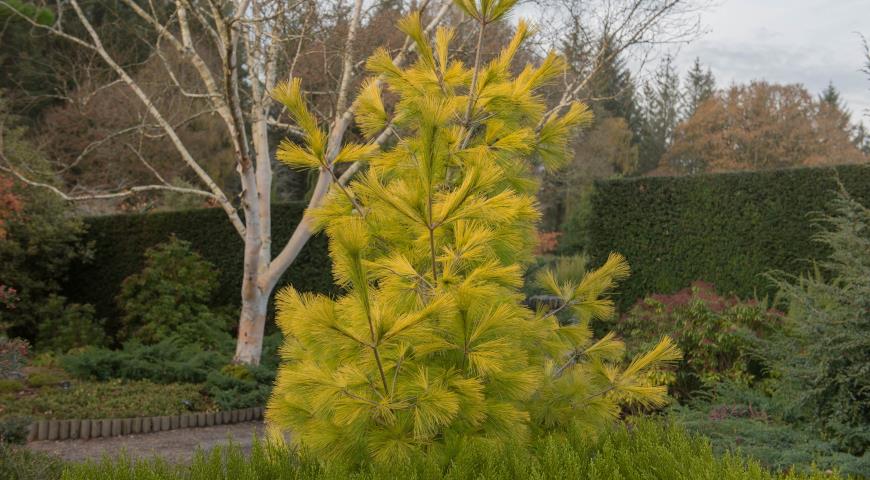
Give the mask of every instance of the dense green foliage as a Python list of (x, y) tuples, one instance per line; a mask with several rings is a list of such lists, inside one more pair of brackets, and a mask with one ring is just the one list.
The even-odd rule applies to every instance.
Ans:
[(710, 284), (695, 281), (691, 286), (672, 295), (652, 295), (639, 302), (615, 322), (613, 329), (626, 340), (629, 352), (637, 352), (648, 348), (664, 335), (671, 336), (683, 353), (683, 358), (674, 370), (669, 391), (682, 401), (700, 390), (706, 390), (725, 379), (750, 384), (766, 375), (766, 366), (762, 358), (763, 341), (775, 333), (782, 322), (779, 312), (769, 311), (766, 305), (756, 301), (742, 301), (735, 297), (721, 297)]
[(837, 175), (854, 198), (866, 204), (870, 201), (870, 166), (844, 166), (835, 168), (817, 168), (745, 173), (712, 174), (687, 177), (640, 178), (597, 182), (588, 223), (575, 226), (584, 233), (564, 232), (563, 241), (575, 235), (587, 235), (589, 239), (585, 249), (593, 263), (601, 262), (611, 250), (619, 251), (631, 261), (634, 273), (621, 290), (620, 306), (624, 309), (651, 293), (672, 293), (699, 279), (709, 281), (725, 292), (733, 292), (744, 299), (773, 293), (772, 283), (763, 275), (774, 268), (794, 275), (812, 268), (808, 260), (827, 257), (830, 247), (812, 240), (813, 230), (807, 226), (810, 213), (824, 210), (835, 195)]
[[(88, 231), (85, 240), (93, 243), (95, 254), (100, 261), (76, 266), (64, 288), (65, 295), (77, 302), (94, 304), (98, 316), (109, 319), (106, 328), (110, 333), (120, 330), (120, 319), (123, 315), (116, 302), (123, 280), (131, 275), (141, 272), (145, 264), (145, 251), (174, 237), (190, 243), (192, 250), (214, 265), (219, 273), (215, 308), (224, 305), (239, 306), (242, 277), (242, 240), (227, 220), (224, 211), (216, 208), (173, 212), (95, 217), (86, 219)], [(326, 292), (332, 289), (329, 260), (324, 237), (315, 237), (304, 247), (299, 256), (281, 280), (281, 284), (292, 284), (305, 291)], [(302, 215), (305, 203), (277, 204), (272, 207), (273, 245), (281, 245), (287, 241)]]
[[(4, 443), (15, 444), (22, 444), (26, 443), (27, 437), (32, 419), (31, 417), (22, 415), (4, 415), (0, 417), (0, 444)], [(0, 400), (4, 400), (4, 404), (9, 400), (2, 398), (5, 396), (0, 393)]]
[(142, 271), (126, 278), (121, 286), (118, 303), (124, 314), (121, 320), (123, 325), (122, 338), (134, 338), (147, 344), (153, 344), (176, 335), (184, 344), (197, 344), (209, 349), (219, 348), (233, 342), (229, 332), (234, 320), (228, 310), (221, 311), (211, 307), (215, 302), (215, 293), (219, 286), (218, 281), (219, 273), (216, 268), (191, 249), (190, 243), (173, 237), (169, 240), (145, 251), (145, 265)]
[(772, 345), (771, 351), (776, 359), (776, 370), (781, 378), (779, 386), (809, 420), (847, 451), (861, 455), (870, 448), (870, 209), (842, 191), (833, 203), (834, 213), (822, 218), (823, 230), (815, 238), (830, 248), (831, 255), (818, 261), (819, 272), (796, 278), (779, 274), (777, 284), (788, 307), (786, 335)]
[(285, 447), (256, 443), (249, 457), (238, 447), (219, 448), (197, 456), (190, 465), (174, 465), (158, 460), (106, 459), (102, 461), (68, 466), (61, 477), (65, 480), (119, 480), (147, 478), (157, 480), (211, 480), (222, 479), (245, 480), (321, 480), (385, 480), (390, 479), (445, 480), (571, 479), (614, 480), (831, 480), (830, 474), (771, 473), (753, 461), (730, 455), (715, 457), (707, 441), (670, 426), (644, 421), (630, 428), (615, 427), (595, 437), (583, 435), (546, 435), (535, 439), (528, 448), (515, 445), (468, 445), (456, 451), (452, 461), (447, 462), (432, 456), (416, 455), (405, 461), (357, 467), (334, 461), (324, 461)]
[(107, 418), (170, 415), (193, 411), (216, 410), (216, 404), (206, 395), (202, 384), (179, 383), (160, 384), (146, 381), (109, 380), (100, 382), (80, 381), (70, 381), (68, 388), (55, 385), (8, 394), (0, 394), (0, 403), (3, 407), (0, 417), (4, 419), (17, 417), (71, 419)]
[(103, 328), (104, 321), (96, 318), (94, 307), (89, 304), (67, 303), (66, 298), (56, 294), (51, 294), (42, 303), (39, 309), (40, 318), (37, 330), (36, 348), (40, 351), (51, 351), (59, 353), (63, 353), (75, 348), (91, 346), (98, 346), (106, 344), (106, 333)]
[(276, 374), (274, 366), (270, 368), (262, 365), (257, 366), (237, 364), (229, 364), (217, 371), (209, 373), (206, 384), (206, 390), (213, 400), (221, 409), (226, 410), (265, 405), (271, 393)]
[[(11, 212), (4, 212), (4, 234), (0, 236), (0, 283), (3, 289), (14, 289), (15, 293), (12, 299), (0, 303), (0, 335), (26, 338), (38, 346), (40, 337), (47, 339), (54, 334), (39, 327), (44, 318), (56, 325), (71, 323), (90, 329), (89, 324), (92, 320), (87, 309), (76, 306), (65, 307), (66, 299), (59, 296), (46, 301), (51, 295), (60, 293), (61, 285), (67, 277), (74, 262), (90, 260), (92, 252), (83, 236), (86, 228), (81, 220), (70, 214), (68, 205), (54, 194), (44, 189), (28, 188), (15, 181), (12, 191), (21, 205)], [(4, 131), (3, 140), (4, 154), (26, 162), (33, 171), (40, 172), (48, 166), (48, 160), (25, 138), (26, 130), (18, 128)], [(14, 121), (6, 115), (0, 100), (0, 122)]]
[[(29, 107), (21, 110), (36, 110), (52, 102), (48, 98), (56, 92), (52, 89), (61, 86), (55, 69), (46, 68), (45, 58), (56, 58), (51, 49), (59, 44), (47, 35), (34, 35), (30, 21), (45, 26), (51, 25), (55, 20), (54, 11), (39, 4), (20, 0), (6, 0), (0, 4), (0, 23), (4, 26), (0, 33), (0, 42), (4, 47), (0, 52), (0, 90), (10, 99), (13, 106)], [(24, 94), (31, 94), (32, 98), (20, 99), (15, 97)]]

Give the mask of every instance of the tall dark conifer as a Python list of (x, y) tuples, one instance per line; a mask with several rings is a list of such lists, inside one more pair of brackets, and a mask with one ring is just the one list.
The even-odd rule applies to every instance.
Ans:
[(672, 56), (667, 55), (662, 60), (652, 79), (644, 84), (643, 91), (643, 97), (641, 128), (638, 168), (639, 173), (647, 172), (656, 168), (672, 141), (675, 129), (681, 117), (681, 109), (682, 97), (680, 89), (680, 79), (675, 69)]
[(699, 58), (696, 58), (692, 67), (686, 76), (685, 88), (683, 96), (684, 100), (684, 107), (683, 112), (686, 118), (691, 117), (700, 105), (714, 94), (716, 86), (714, 77), (709, 67), (705, 70), (702, 66)]
[(830, 81), (828, 85), (819, 95), (819, 107), (828, 114), (833, 116), (836, 119), (837, 125), (845, 131), (850, 131), (850, 120), (851, 114), (847, 108), (837, 88)]

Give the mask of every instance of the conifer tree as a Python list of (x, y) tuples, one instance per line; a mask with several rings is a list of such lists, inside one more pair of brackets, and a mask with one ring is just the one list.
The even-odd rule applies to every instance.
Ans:
[[(585, 105), (575, 102), (565, 114), (549, 113), (535, 90), (560, 76), (565, 63), (550, 53), (538, 67), (527, 66), (515, 77), (511, 73), (513, 55), (531, 32), (521, 20), (510, 43), (490, 63), (482, 64), (479, 51), (487, 26), (505, 17), (515, 0), (457, 0), (457, 6), (478, 23), (478, 51), (471, 68), (450, 58), (451, 28), (439, 28), (431, 42), (423, 33), (417, 13), (401, 21), (399, 27), (415, 41), (419, 58), (408, 68), (398, 68), (384, 49), (375, 53), (366, 65), (376, 77), (362, 85), (356, 122), (369, 139), (389, 128), (396, 143), (382, 152), (370, 144), (346, 144), (336, 158), (341, 162), (367, 158), (369, 171), (345, 189), (336, 190), (316, 213), (318, 227), (328, 235), (335, 279), (345, 292), (337, 298), (301, 293), (288, 286), (277, 296), (278, 322), (286, 336), (281, 365), (266, 416), (272, 426), (292, 432), (292, 440), (318, 455), (361, 461), (391, 462), (422, 452), (447, 455), (466, 442), (523, 442), (533, 430), (575, 427), (593, 429), (618, 415), (621, 403), (662, 404), (666, 390), (650, 380), (652, 371), (680, 355), (668, 339), (624, 368), (618, 364), (624, 345), (611, 335), (595, 341), (588, 321), (613, 314), (613, 303), (607, 297), (617, 281), (629, 274), (625, 259), (615, 254), (600, 268), (577, 282), (559, 282), (547, 274), (541, 280), (564, 301), (558, 310), (573, 309), (579, 323), (560, 325), (556, 311), (531, 311), (521, 303), (522, 274), (535, 246), (536, 184), (531, 174), (533, 163), (555, 168), (563, 159), (570, 129), (590, 123), (591, 115)], [(296, 80), (274, 92), (306, 133), (304, 145), (284, 142), (277, 156), (295, 168), (324, 168), (325, 135), (306, 106)], [(382, 96), (384, 87), (397, 100), (395, 109), (388, 111)]]
[(867, 156), (870, 156), (870, 136), (863, 122), (859, 121), (853, 130), (853, 142), (858, 149)]
[(685, 89), (683, 96), (684, 102), (683, 112), (684, 118), (690, 118), (697, 110), (699, 105), (711, 97), (716, 90), (715, 79), (709, 67), (705, 70), (703, 69), (699, 58), (696, 57), (693, 65), (686, 78)]
[(656, 168), (673, 140), (675, 130), (681, 116), (681, 103), (680, 80), (674, 66), (672, 57), (668, 55), (663, 58), (652, 80), (644, 85), (643, 91), (644, 101), (642, 109), (642, 121), (641, 138), (639, 144), (639, 172), (645, 172)]
[(828, 85), (819, 95), (818, 100), (820, 113), (824, 115), (830, 115), (836, 127), (844, 131), (849, 132), (851, 128), (850, 123), (851, 114), (848, 110), (839, 92), (831, 81)]
[(590, 80), (587, 97), (595, 100), (591, 106), (597, 116), (608, 116), (624, 118), (634, 134), (639, 131), (635, 83), (630, 71), (622, 57), (613, 53), (612, 41), (604, 40), (595, 56), (601, 64), (595, 66), (596, 70)]

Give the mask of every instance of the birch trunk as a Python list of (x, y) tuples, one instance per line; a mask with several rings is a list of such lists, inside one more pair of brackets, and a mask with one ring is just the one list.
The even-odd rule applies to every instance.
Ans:
[(252, 292), (244, 292), (242, 299), (242, 307), (240, 316), (236, 352), (234, 362), (257, 365), (260, 361), (262, 350), (264, 331), (270, 294), (255, 288)]

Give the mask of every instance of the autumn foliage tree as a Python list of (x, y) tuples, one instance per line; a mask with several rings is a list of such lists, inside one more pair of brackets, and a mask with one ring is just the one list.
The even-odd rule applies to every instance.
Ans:
[(844, 126), (842, 113), (828, 102), (817, 100), (801, 85), (780, 85), (754, 81), (748, 85), (733, 86), (717, 93), (697, 107), (696, 113), (677, 127), (673, 143), (660, 165), (660, 171), (672, 173), (691, 173), (742, 170), (761, 170), (799, 166), (811, 166), (867, 162), (867, 158), (851, 141), (848, 126)]
[[(397, 66), (384, 49), (369, 57), (368, 68), (378, 79), (363, 83), (356, 120), (368, 139), (390, 130), (395, 140), (383, 151), (370, 144), (346, 144), (336, 158), (338, 162), (368, 158), (369, 171), (344, 189), (336, 189), (313, 215), (318, 228), (328, 235), (336, 282), (345, 289), (336, 299), (286, 288), (278, 294), (278, 322), (286, 336), (277, 380), (266, 414), (272, 426), (293, 432), (292, 440), (320, 456), (378, 462), (399, 461), (420, 452), (444, 454), (468, 442), (524, 442), (532, 431), (574, 427), (593, 431), (617, 416), (624, 402), (658, 405), (665, 401), (665, 387), (650, 382), (650, 372), (679, 355), (668, 338), (624, 368), (618, 363), (624, 347), (612, 334), (595, 341), (589, 326), (590, 319), (611, 316), (614, 307), (607, 294), (628, 274), (628, 263), (618, 254), (578, 282), (557, 282), (552, 275), (543, 275), (542, 284), (563, 301), (556, 310), (534, 312), (522, 304), (523, 271), (536, 245), (535, 163), (552, 168), (563, 162), (570, 129), (590, 123), (591, 114), (581, 102), (549, 113), (536, 92), (563, 72), (563, 60), (551, 53), (536, 67), (528, 65), (511, 74), (515, 53), (531, 32), (523, 21), (518, 24), (515, 36), (496, 58), (484, 65), (478, 52), (488, 26), (507, 15), (515, 0), (456, 1), (457, 5), (478, 25), (478, 50), (471, 68), (450, 58), (453, 29), (438, 27), (432, 43), (423, 31), (417, 14), (400, 21), (400, 28), (417, 44), (418, 60), (407, 68)], [(279, 87), (275, 93), (304, 131), (305, 143), (283, 142), (278, 157), (295, 168), (324, 168), (325, 136), (306, 105), (298, 80)], [(560, 325), (557, 312), (572, 309), (579, 322)], [(394, 109), (384, 108), (386, 94), (399, 98)]]

